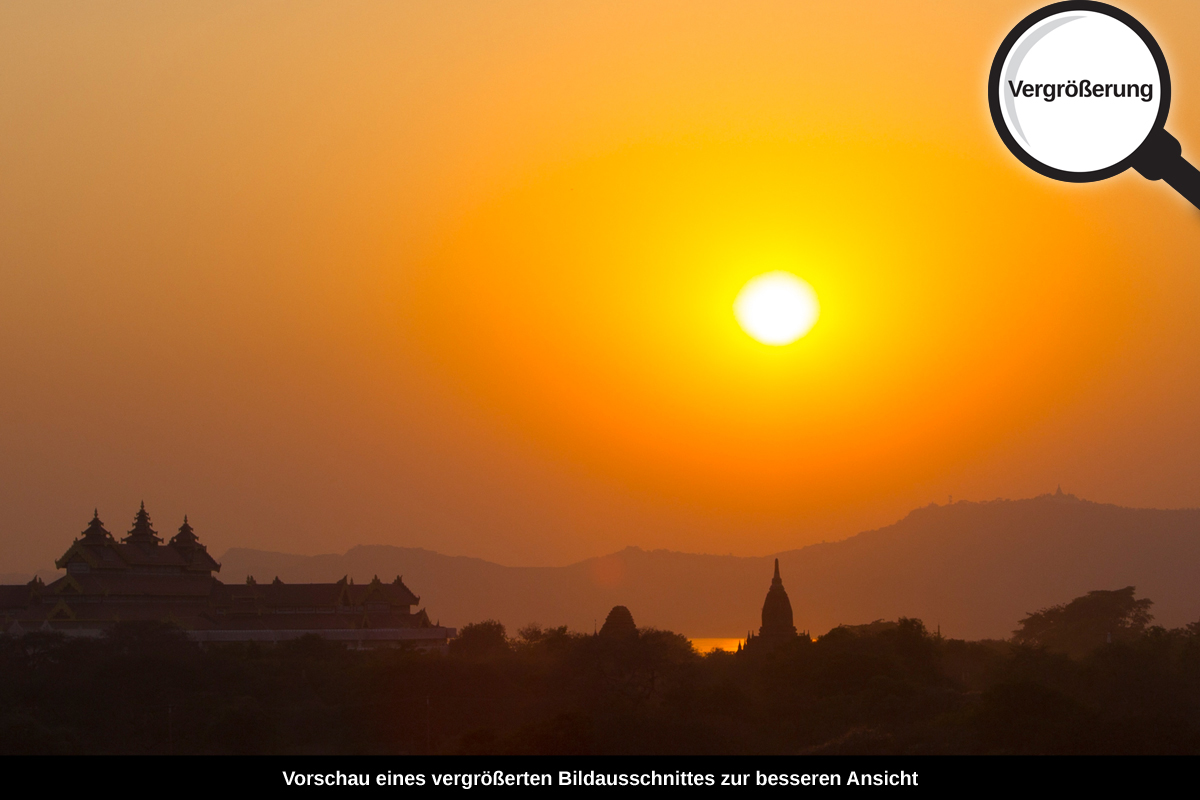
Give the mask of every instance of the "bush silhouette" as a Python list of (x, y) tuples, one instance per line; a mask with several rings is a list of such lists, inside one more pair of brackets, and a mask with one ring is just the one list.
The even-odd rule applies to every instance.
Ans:
[(1014, 633), (1013, 641), (1019, 644), (1038, 646), (1079, 657), (1088, 654), (1106, 643), (1131, 641), (1142, 634), (1153, 617), (1149, 612), (1152, 600), (1134, 598), (1135, 587), (1129, 586), (1122, 589), (1110, 591), (1092, 591), (1065, 604), (1049, 607), (1028, 615)]

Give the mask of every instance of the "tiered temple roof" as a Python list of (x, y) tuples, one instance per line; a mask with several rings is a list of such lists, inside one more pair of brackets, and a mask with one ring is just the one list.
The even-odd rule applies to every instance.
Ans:
[(153, 529), (143, 504), (135, 517), (133, 529), (120, 543), (104, 528), (97, 511), (88, 526), (54, 565), (70, 574), (118, 571), (124, 572), (185, 573), (209, 574), (220, 570), (220, 566), (201, 545), (185, 519), (179, 533), (166, 545)]
[(406, 641), (422, 646), (443, 646), (455, 631), (431, 624), (425, 610), (411, 611), (421, 601), (398, 577), (386, 584), (376, 576), (370, 583), (356, 585), (346, 577), (333, 584), (286, 584), (277, 578), (271, 583), (224, 584), (213, 575), (221, 568), (199, 540), (186, 516), (176, 535), (166, 544), (154, 529), (143, 502), (128, 533), (119, 543), (105, 528), (97, 512), (82, 533), (55, 564), (67, 573), (46, 586), (36, 578), (28, 584), (0, 586), (0, 632), (19, 633), (31, 630), (56, 630), (73, 635), (97, 635), (118, 621), (159, 620), (175, 622), (200, 641), (275, 641), (312, 633), (362, 646), (377, 646)]

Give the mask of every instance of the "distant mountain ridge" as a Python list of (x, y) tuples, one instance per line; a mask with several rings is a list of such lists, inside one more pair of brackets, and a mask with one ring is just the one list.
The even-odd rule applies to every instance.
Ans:
[(1154, 600), (1155, 623), (1173, 627), (1200, 619), (1200, 509), (1167, 510), (1126, 508), (1095, 503), (1060, 493), (1028, 499), (934, 505), (915, 510), (895, 524), (845, 539), (762, 557), (706, 555), (634, 548), (560, 567), (507, 567), (475, 558), (442, 555), (429, 550), (378, 545), (354, 547), (342, 555), (297, 556), (235, 547), (220, 557), (224, 582), (280, 578), (286, 582), (332, 581), (347, 575), (358, 581), (402, 575), (434, 619), (453, 626), (490, 618), (500, 619), (512, 631), (530, 622), (590, 631), (615, 604), (629, 607), (638, 625), (671, 629), (693, 637), (740, 636), (760, 625), (759, 614), (772, 575), (772, 559), (778, 557), (798, 628), (820, 634), (839, 624), (858, 624), (881, 618), (916, 617), (956, 638), (1006, 638), (1025, 614), (1094, 590), (1137, 586), (1139, 596)]

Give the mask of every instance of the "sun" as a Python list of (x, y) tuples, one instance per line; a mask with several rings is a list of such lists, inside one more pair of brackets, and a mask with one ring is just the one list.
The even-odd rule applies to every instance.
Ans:
[(746, 283), (739, 293), (733, 305), (734, 315), (744, 331), (757, 341), (772, 346), (781, 346), (791, 344), (808, 333), (819, 317), (820, 307), (816, 293), (809, 284), (792, 273), (784, 271), (773, 271), (756, 276)]

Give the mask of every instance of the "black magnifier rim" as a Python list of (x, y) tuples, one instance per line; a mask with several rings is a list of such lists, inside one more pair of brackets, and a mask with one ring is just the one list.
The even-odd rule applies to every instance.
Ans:
[(1034, 158), (1020, 145), (1009, 131), (1002, 114), (1000, 100), (1000, 78), (1005, 59), (1019, 38), (1031, 27), (1050, 16), (1071, 11), (1089, 11), (1109, 16), (1124, 24), (1137, 34), (1152, 54), (1159, 72), (1161, 85), (1161, 101), (1155, 122), (1147, 136), (1164, 127), (1169, 110), (1171, 97), (1171, 86), (1169, 73), (1163, 52), (1149, 31), (1131, 15), (1116, 7), (1091, 0), (1069, 0), (1046, 6), (1032, 13), (1015, 26), (1002, 42), (993, 61), (989, 77), (988, 97), (993, 122), (997, 131), (1007, 147), (1026, 166), (1043, 175), (1061, 181), (1077, 183), (1093, 182), (1115, 176), (1131, 166), (1138, 149), (1118, 163), (1100, 170), (1085, 172), (1064, 171), (1047, 165)]

